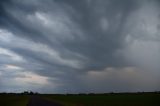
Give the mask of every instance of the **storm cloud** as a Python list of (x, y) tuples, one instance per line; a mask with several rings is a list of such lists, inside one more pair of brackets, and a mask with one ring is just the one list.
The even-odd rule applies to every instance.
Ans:
[(160, 2), (157, 0), (120, 0), (122, 1), (114, 0), (82, 0), (78, 1), (72, 0), (26, 0), (28, 1), (20, 0), (2, 0), (0, 3), (0, 92), (21, 92), (25, 90), (30, 90), (45, 93), (69, 93), (92, 92), (125, 92), (148, 91), (154, 91), (160, 89), (160, 40)]

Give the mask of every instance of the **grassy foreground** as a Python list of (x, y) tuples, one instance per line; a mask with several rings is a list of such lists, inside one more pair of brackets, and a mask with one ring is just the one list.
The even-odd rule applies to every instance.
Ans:
[(160, 94), (156, 93), (143, 93), (133, 94), (129, 93), (131, 94), (104, 94), (86, 95), (45, 95), (45, 98), (47, 98), (51, 100), (53, 100), (62, 104), (65, 106), (160, 106)]
[(24, 95), (10, 94), (2, 95), (1, 93), (0, 98), (0, 106), (26, 106), (28, 102), (29, 98), (29, 96), (28, 95)]
[[(83, 94), (75, 95), (71, 94), (65, 95), (45, 94), (41, 94), (35, 95), (42, 98), (62, 104), (65, 106), (160, 106), (160, 93), (114, 93), (112, 94)], [(30, 97), (34, 95), (29, 95), (11, 94), (0, 94), (0, 106), (26, 106), (28, 102)]]

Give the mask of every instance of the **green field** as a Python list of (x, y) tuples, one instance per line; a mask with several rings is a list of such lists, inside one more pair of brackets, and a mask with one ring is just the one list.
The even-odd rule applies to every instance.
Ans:
[(101, 95), (103, 94), (89, 95), (45, 95), (45, 97), (51, 100), (57, 101), (66, 106), (160, 106), (160, 94), (147, 93), (143, 94), (144, 93), (140, 94), (109, 94)]
[[(51, 101), (54, 101), (62, 104), (65, 106), (160, 106), (160, 93), (141, 93), (129, 94), (125, 93), (127, 94), (97, 94), (83, 95), (85, 94), (77, 95), (54, 95), (50, 94), (36, 95), (41, 97), (47, 99)], [(0, 95), (0, 106), (26, 106), (27, 102), (28, 102), (31, 95), (26, 95), (7, 94), (3, 95)]]
[(25, 95), (19, 95), (11, 94), (8, 94), (4, 95), (0, 95), (0, 106), (26, 106), (28, 102), (29, 98), (29, 96)]

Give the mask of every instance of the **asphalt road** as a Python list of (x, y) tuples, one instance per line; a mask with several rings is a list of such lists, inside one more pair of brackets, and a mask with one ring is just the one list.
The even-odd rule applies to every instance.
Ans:
[(37, 96), (32, 96), (29, 101), (27, 105), (28, 106), (63, 106), (59, 104), (48, 100), (42, 98)]

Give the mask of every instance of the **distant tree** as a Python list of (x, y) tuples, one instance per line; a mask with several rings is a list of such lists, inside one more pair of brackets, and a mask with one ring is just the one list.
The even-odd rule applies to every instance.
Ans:
[(29, 95), (33, 95), (35, 93), (31, 91), (30, 90)]
[(28, 91), (24, 91), (22, 94), (28, 95), (30, 93)]

